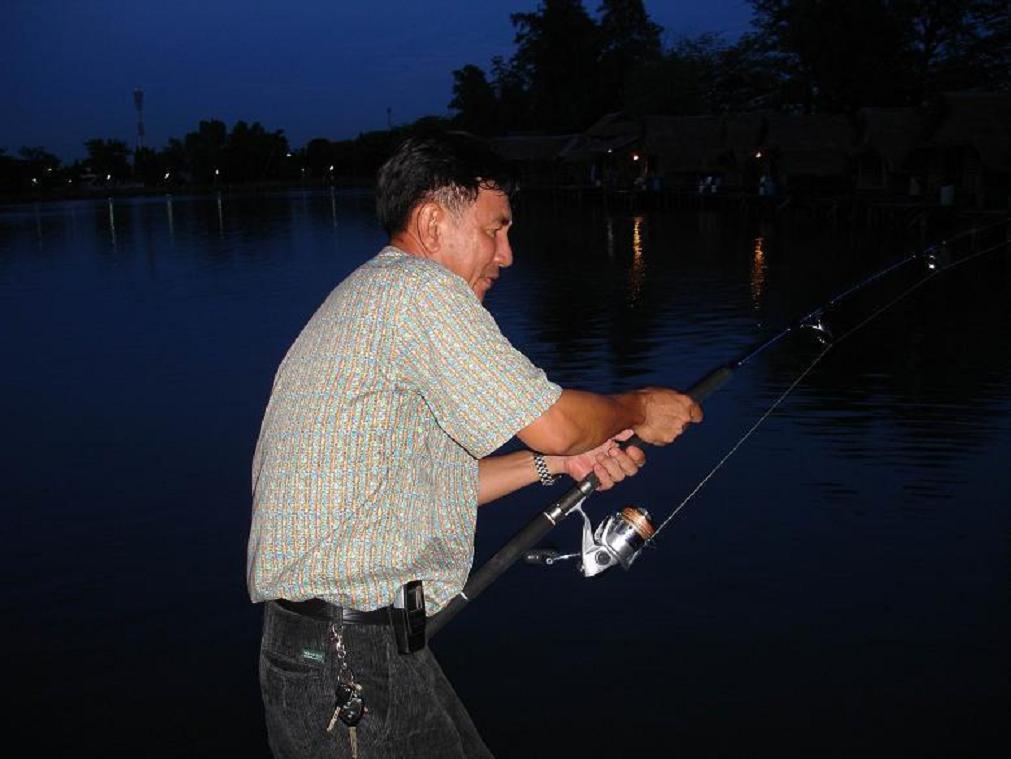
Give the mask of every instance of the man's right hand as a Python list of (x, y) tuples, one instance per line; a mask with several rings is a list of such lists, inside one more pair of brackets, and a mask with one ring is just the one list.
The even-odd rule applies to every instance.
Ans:
[(643, 441), (657, 446), (669, 444), (683, 432), (689, 423), (700, 423), (704, 417), (701, 407), (687, 395), (667, 388), (648, 387), (635, 391), (640, 400), (644, 421), (633, 428), (635, 432)]

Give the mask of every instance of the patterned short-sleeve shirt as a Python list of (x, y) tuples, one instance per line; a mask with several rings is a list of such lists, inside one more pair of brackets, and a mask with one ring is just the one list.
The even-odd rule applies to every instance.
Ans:
[(253, 514), (248, 549), (247, 579), (252, 600), (320, 598), (352, 609), (368, 610), (390, 604), (398, 587), (416, 578), (424, 581), (429, 612), (436, 611), (462, 589), (472, 562), (478, 487), (478, 462), (538, 417), (557, 400), (562, 390), (509, 343), (463, 279), (439, 264), (387, 247), (336, 287), (303, 329), (278, 368), (253, 460)]

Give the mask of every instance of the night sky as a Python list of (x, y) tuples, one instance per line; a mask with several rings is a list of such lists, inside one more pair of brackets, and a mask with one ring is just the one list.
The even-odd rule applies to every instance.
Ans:
[[(488, 70), (492, 56), (513, 53), (513, 31), (508, 14), (537, 9), (538, 0), (426, 0), (263, 2), (252, 0), (132, 0), (7, 0), (0, 32), (0, 82), (5, 97), (0, 129), (0, 146), (13, 155), (22, 145), (43, 146), (66, 161), (84, 157), (83, 141), (93, 137), (124, 139), (132, 147), (135, 133), (134, 87), (144, 88), (147, 144), (155, 149), (195, 128), (200, 119), (260, 121), (268, 129), (284, 128), (294, 148), (315, 137), (342, 139), (387, 126), (387, 106), (396, 125), (429, 114), (448, 115), (453, 70), (471, 62)], [(720, 33), (731, 42), (747, 29), (751, 12), (746, 0), (645, 0), (652, 19), (664, 28), (666, 43), (705, 32)], [(598, 0), (584, 0), (584, 7), (594, 13)]]

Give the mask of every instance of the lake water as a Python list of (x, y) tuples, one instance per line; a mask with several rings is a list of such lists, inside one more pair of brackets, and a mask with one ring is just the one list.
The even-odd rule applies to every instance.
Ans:
[[(992, 739), (1007, 745), (1011, 556), (1011, 258), (1004, 249), (943, 273), (836, 347), (676, 517), (633, 568), (585, 581), (572, 566), (516, 566), (439, 635), (432, 646), (497, 756), (980, 755)], [(0, 414), (4, 429), (0, 492), (6, 523), (2, 545), (4, 644), (14, 706), (5, 715), (8, 738), (32, 740), (30, 755), (259, 757), (267, 754), (256, 674), (260, 611), (247, 601), (244, 578), (251, 455), (275, 367), (300, 328), (332, 286), (383, 245), (366, 193), (293, 192), (277, 194), (125, 199), (0, 207)], [(684, 387), (833, 293), (926, 240), (842, 228), (801, 216), (779, 220), (718, 211), (632, 212), (522, 199), (513, 236), (516, 261), (486, 301), (508, 337), (562, 385), (613, 391), (654, 383)], [(816, 355), (814, 340), (790, 337), (747, 364), (706, 405), (706, 421), (669, 448), (653, 451), (641, 476), (587, 502), (594, 521), (628, 503), (641, 505), (662, 521)], [(534, 486), (480, 511), (478, 563), (549, 502), (552, 492)], [(902, 272), (836, 313), (843, 332), (916, 279)], [(577, 550), (580, 526), (573, 517), (548, 537), (560, 550)], [(1000, 228), (977, 247), (1004, 238)]]

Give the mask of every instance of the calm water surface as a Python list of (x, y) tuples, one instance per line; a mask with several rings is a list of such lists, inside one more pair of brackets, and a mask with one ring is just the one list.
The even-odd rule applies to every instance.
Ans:
[[(632, 570), (583, 581), (572, 566), (516, 567), (440, 635), (433, 645), (492, 749), (501, 757), (551, 756), (923, 755), (980, 755), (991, 740), (1008, 741), (1011, 503), (1011, 259), (1001, 252), (939, 276), (831, 352), (678, 516)], [(4, 435), (0, 497), (7, 523), (2, 544), (4, 637), (16, 706), (5, 715), (9, 735), (35, 741), (36, 755), (155, 756), (266, 756), (256, 672), (260, 612), (247, 601), (244, 579), (251, 455), (274, 370), (295, 335), (332, 286), (383, 245), (367, 194), (292, 193), (269, 196), (180, 197), (0, 207), (0, 406)], [(513, 235), (516, 260), (486, 302), (512, 341), (562, 385), (613, 391), (648, 384), (686, 385), (885, 260), (915, 248), (920, 241), (728, 214), (581, 209), (545, 202), (521, 202)], [(723, 456), (813, 357), (818, 347), (800, 337), (761, 355), (706, 404), (706, 422), (668, 449), (654, 451), (641, 476), (589, 502), (593, 519), (633, 502), (662, 520)], [(549, 491), (533, 488), (481, 510), (477, 561), (489, 555), (548, 500)], [(901, 276), (836, 315), (844, 329), (909, 284)], [(556, 547), (575, 551), (580, 527), (574, 519), (549, 536)]]

